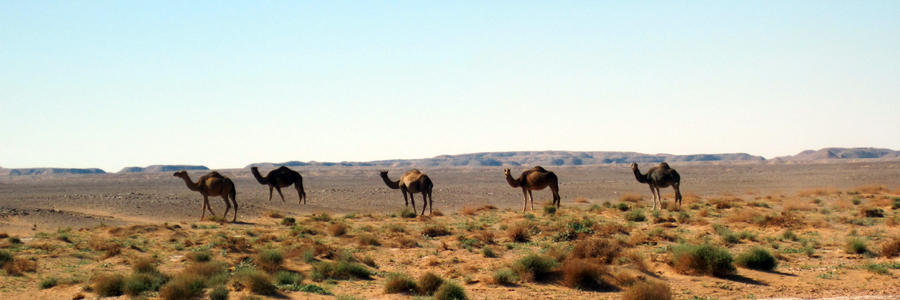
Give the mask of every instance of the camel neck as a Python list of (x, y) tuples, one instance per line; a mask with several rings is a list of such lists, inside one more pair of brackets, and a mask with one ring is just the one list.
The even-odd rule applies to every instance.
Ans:
[(181, 177), (185, 182), (188, 188), (193, 191), (199, 191), (199, 187), (197, 183), (194, 183), (185, 173), (185, 176)]
[(252, 168), (251, 171), (256, 180), (261, 184), (267, 184), (266, 179), (267, 178), (262, 177), (257, 168)]
[(648, 183), (647, 176), (646, 176), (639, 171), (639, 169), (635, 168), (633, 171), (636, 178), (638, 182), (643, 183)]
[(392, 189), (398, 189), (400, 188), (399, 181), (392, 181), (388, 178), (387, 174), (382, 174), (381, 176), (383, 180), (388, 187)]
[(519, 180), (513, 178), (510, 174), (506, 174), (506, 180), (507, 180), (509, 185), (513, 187), (520, 187), (522, 186)]

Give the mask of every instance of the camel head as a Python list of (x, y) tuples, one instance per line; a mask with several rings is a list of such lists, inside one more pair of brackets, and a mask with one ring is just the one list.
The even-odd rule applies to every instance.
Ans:
[(187, 172), (185, 171), (178, 171), (173, 174), (174, 177), (182, 177), (182, 178), (186, 176), (187, 176)]
[(637, 163), (632, 163), (631, 166), (632, 170), (637, 170), (638, 168), (638, 167)]
[(380, 171), (380, 174), (382, 177), (387, 176), (387, 175), (389, 171), (385, 171), (387, 170), (383, 171)]
[(506, 168), (508, 169), (504, 169), (504, 174), (507, 175), (511, 175), (511, 173), (510, 169)]

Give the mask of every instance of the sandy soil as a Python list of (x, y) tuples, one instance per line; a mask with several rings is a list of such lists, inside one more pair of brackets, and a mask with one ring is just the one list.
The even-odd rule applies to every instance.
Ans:
[[(628, 165), (618, 165), (547, 168), (559, 176), (563, 210), (553, 215), (543, 214), (544, 201), (551, 199), (548, 191), (536, 191), (534, 219), (522, 213), (522, 192), (505, 184), (502, 168), (464, 168), (422, 169), (435, 182), (434, 205), (444, 216), (406, 219), (389, 216), (404, 207), (400, 191), (386, 189), (375, 168), (295, 168), (303, 174), (309, 204), (298, 204), (296, 190), (284, 189), (285, 203), (276, 194), (271, 202), (267, 201), (268, 189), (255, 181), (248, 170), (220, 170), (236, 182), (239, 204), (238, 223), (198, 222), (202, 200), (199, 193), (189, 191), (181, 180), (169, 174), (126, 174), (0, 177), (0, 231), (21, 238), (23, 246), (0, 242), (0, 247), (40, 261), (38, 271), (20, 276), (0, 276), (0, 298), (69, 299), (78, 294), (93, 295), (83, 290), (87, 279), (40, 290), (36, 281), (47, 276), (66, 277), (68, 273), (128, 272), (130, 260), (149, 251), (162, 260), (160, 270), (176, 272), (189, 262), (173, 258), (188, 250), (162, 246), (187, 241), (197, 245), (209, 242), (214, 234), (245, 235), (252, 230), (257, 237), (290, 235), (290, 228), (278, 225), (281, 216), (297, 217), (297, 222), (313, 229), (315, 241), (364, 253), (376, 262), (378, 275), (370, 280), (319, 283), (335, 294), (370, 299), (408, 299), (409, 295), (384, 293), (384, 273), (399, 272), (415, 278), (429, 270), (461, 283), (471, 299), (588, 299), (621, 297), (624, 287), (607, 290), (582, 290), (561, 286), (558, 276), (536, 282), (522, 282), (509, 286), (489, 284), (492, 272), (529, 253), (569, 247), (576, 242), (556, 243), (551, 239), (558, 224), (568, 219), (593, 218), (599, 223), (620, 222), (631, 229), (616, 237), (634, 242), (634, 249), (644, 259), (646, 270), (627, 264), (615, 266), (644, 277), (669, 282), (676, 299), (794, 297), (809, 298), (864, 295), (900, 295), (898, 270), (890, 269), (886, 275), (865, 269), (865, 265), (898, 262), (897, 258), (848, 254), (844, 250), (848, 233), (865, 237), (876, 250), (887, 240), (900, 237), (898, 225), (883, 220), (900, 217), (890, 203), (900, 187), (900, 162), (853, 162), (804, 164), (734, 163), (697, 163), (672, 166), (680, 172), (687, 203), (704, 204), (697, 209), (688, 209), (695, 221), (682, 224), (624, 221), (622, 212), (614, 209), (587, 211), (590, 206), (619, 202), (624, 194), (641, 194), (645, 199), (630, 206), (649, 205), (649, 188), (636, 182)], [(740, 268), (737, 275), (725, 278), (679, 274), (668, 263), (666, 248), (679, 240), (649, 236), (657, 227), (676, 234), (685, 242), (708, 240), (721, 244), (710, 224), (723, 224), (734, 231), (751, 230), (756, 238), (725, 246), (735, 255), (754, 246), (763, 246), (778, 254), (781, 264), (775, 273)], [(93, 254), (71, 256), (65, 249), (80, 249), (97, 237), (125, 239), (138, 235), (151, 250), (130, 251), (107, 259)], [(754, 211), (765, 216), (791, 210), (803, 215), (803, 224), (795, 227), (759, 226), (742, 216)], [(497, 248), (499, 258), (484, 258), (479, 250), (469, 251), (459, 243), (479, 230), (496, 232), (496, 244), (481, 246)], [(538, 223), (533, 242), (521, 244), (507, 240), (503, 228), (528, 220)], [(852, 221), (860, 218), (858, 206), (849, 204), (854, 197), (863, 199), (867, 205), (885, 208), (887, 215), (862, 226)], [(331, 222), (315, 222), (311, 216), (325, 212), (333, 216), (350, 215), (340, 221), (351, 228), (346, 236), (327, 235)], [(779, 238), (789, 230), (818, 244), (814, 256), (797, 253), (799, 242)], [(383, 231), (391, 223), (406, 227), (406, 236), (422, 245), (412, 249), (392, 244), (400, 236)], [(423, 238), (420, 231), (435, 223), (450, 226), (450, 236)], [(356, 238), (369, 231), (383, 241), (381, 246), (359, 246)], [(297, 257), (289, 257), (284, 265), (290, 270), (308, 272), (310, 265)], [(334, 298), (299, 292), (284, 292), (279, 296), (295, 299)], [(217, 258), (234, 265), (251, 253), (228, 253)], [(61, 242), (51, 237), (71, 227), (72, 243)], [(731, 208), (716, 209), (711, 203), (721, 198), (738, 204)], [(220, 217), (225, 205), (221, 198), (210, 198), (214, 210)], [(875, 185), (887, 188), (874, 194), (859, 194), (857, 190)], [(491, 204), (499, 209), (471, 213), (472, 208)], [(749, 207), (749, 202), (771, 202), (771, 208)], [(309, 237), (298, 237), (290, 245), (304, 245)], [(390, 169), (390, 177), (397, 179), (404, 169)], [(59, 264), (79, 264), (79, 269), (61, 268)], [(234, 290), (232, 300), (250, 293)], [(483, 228), (473, 231), (467, 224), (477, 222)], [(417, 197), (416, 208), (422, 209), (421, 197)], [(143, 233), (134, 226), (153, 228)], [(522, 167), (512, 169), (515, 175), (526, 169)], [(204, 172), (190, 173), (195, 180)], [(664, 191), (671, 200), (671, 188)], [(664, 216), (678, 213), (665, 210)]]

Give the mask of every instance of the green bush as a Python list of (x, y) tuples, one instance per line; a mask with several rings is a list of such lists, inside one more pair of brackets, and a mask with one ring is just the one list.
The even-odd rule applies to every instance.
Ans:
[(41, 280), (39, 284), (40, 289), (44, 289), (51, 288), (57, 285), (58, 281), (57, 278), (53, 277), (49, 277)]
[(153, 291), (157, 291), (169, 280), (166, 276), (158, 272), (154, 273), (150, 272), (140, 273), (136, 272), (126, 278), (123, 284), (123, 293), (130, 296), (137, 296), (144, 292)]
[(546, 215), (551, 215), (551, 216), (555, 214), (557, 210), (557, 207), (552, 205), (548, 205), (550, 206), (544, 206), (543, 210)]
[(489, 258), (495, 258), (497, 257), (496, 254), (491, 247), (485, 247), (482, 249), (482, 253), (484, 257)]
[(1, 267), (6, 264), (9, 263), (13, 262), (14, 259), (12, 254), (10, 252), (6, 251), (0, 251), (0, 267)]
[(778, 265), (777, 259), (766, 250), (758, 247), (753, 248), (748, 250), (737, 256), (736, 261), (737, 265), (750, 269), (769, 271), (773, 271)]
[(434, 295), (434, 300), (468, 300), (464, 289), (458, 285), (450, 282), (445, 282), (437, 290)]
[(361, 279), (369, 279), (374, 274), (364, 266), (358, 264), (345, 261), (336, 261), (334, 262), (321, 262), (313, 265), (310, 276), (312, 280), (319, 281), (330, 279), (336, 280)]
[(553, 258), (548, 257), (535, 254), (530, 254), (515, 261), (512, 267), (519, 277), (528, 281), (532, 281), (538, 279), (542, 276), (551, 272), (555, 267), (559, 265), (558, 261)]
[(212, 254), (207, 250), (199, 250), (191, 253), (190, 258), (192, 261), (197, 262), (208, 262), (212, 259)]
[(388, 294), (405, 293), (411, 294), (415, 293), (418, 289), (417, 284), (405, 274), (392, 273), (387, 276), (385, 285), (384, 292)]
[(278, 271), (275, 276), (275, 283), (282, 285), (300, 285), (304, 279), (303, 273), (284, 271)]
[(624, 212), (629, 210), (629, 206), (627, 204), (623, 203), (619, 203), (617, 207), (619, 210)]
[(284, 217), (281, 222), (280, 224), (283, 225), (288, 226), (292, 226), (296, 223), (296, 219), (292, 217)]
[(256, 262), (259, 267), (268, 273), (273, 274), (280, 270), (282, 266), (283, 262), (283, 257), (280, 251), (274, 250), (268, 249), (270, 250), (263, 250), (258, 253), (257, 256)]
[(417, 213), (409, 207), (405, 207), (400, 211), (399, 215), (403, 218), (415, 218), (417, 217)]
[(665, 300), (674, 299), (671, 291), (671, 287), (665, 282), (655, 281), (648, 282), (640, 280), (626, 290), (621, 296), (623, 300)]
[(626, 212), (624, 216), (627, 221), (638, 222), (642, 222), (646, 220), (646, 217), (643, 211), (644, 210), (633, 210)]
[(209, 294), (210, 300), (228, 300), (230, 291), (223, 285), (219, 285), (212, 289)]
[(509, 285), (517, 281), (518, 281), (518, 276), (509, 268), (501, 268), (494, 271), (492, 277), (494, 283), (502, 285)]
[(701, 245), (679, 245), (671, 248), (670, 264), (674, 267), (676, 271), (686, 274), (697, 274), (719, 276), (734, 274), (736, 270), (733, 264), (733, 259), (730, 253), (725, 249), (707, 244)]
[(869, 251), (864, 239), (860, 238), (852, 238), (848, 240), (847, 245), (846, 252), (849, 254), (863, 254)]

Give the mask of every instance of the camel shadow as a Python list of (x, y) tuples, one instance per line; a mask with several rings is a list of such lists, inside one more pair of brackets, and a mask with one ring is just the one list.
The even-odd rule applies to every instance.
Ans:
[(748, 284), (764, 286), (769, 286), (769, 284), (764, 282), (760, 281), (747, 277), (735, 274), (731, 275), (727, 275), (719, 277), (719, 278), (732, 281)]

